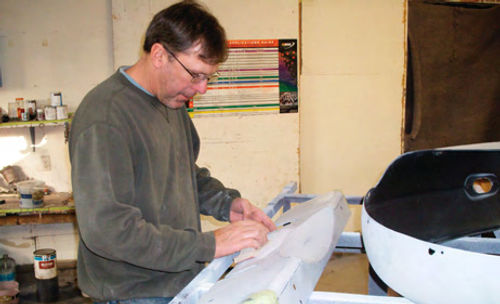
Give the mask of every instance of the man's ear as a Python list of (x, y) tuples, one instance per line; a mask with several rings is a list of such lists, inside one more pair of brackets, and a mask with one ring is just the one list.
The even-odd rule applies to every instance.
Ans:
[(154, 43), (151, 48), (150, 55), (151, 60), (153, 64), (156, 68), (160, 67), (164, 64), (165, 64), (168, 59), (168, 55), (163, 46), (159, 43)]

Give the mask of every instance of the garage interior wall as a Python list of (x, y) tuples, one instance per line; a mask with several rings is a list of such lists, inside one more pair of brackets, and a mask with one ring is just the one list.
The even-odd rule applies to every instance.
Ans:
[[(1, 0), (0, 5), (0, 63), (3, 85), (0, 89), (0, 106), (5, 112), (8, 108), (8, 102), (14, 101), (16, 97), (22, 97), (26, 100), (36, 99), (38, 104), (50, 104), (49, 100), (50, 92), (61, 91), (63, 95), (63, 102), (68, 105), (70, 113), (74, 111), (86, 92), (110, 75), (113, 71), (111, 2), (99, 0), (43, 0), (39, 1), (23, 0)], [(70, 191), (71, 187), (68, 148), (64, 138), (64, 126), (35, 128), (36, 152), (32, 151), (28, 128), (0, 129), (0, 168), (10, 164), (20, 166), (28, 177), (43, 180), (57, 191)], [(58, 260), (75, 260), (77, 252), (78, 234), (75, 223), (11, 226), (0, 226), (0, 252), (8, 254), (16, 260), (17, 264), (33, 264), (33, 250), (40, 248), (56, 248)], [(42, 163), (43, 157), (50, 159), (50, 167), (44, 167)]]
[[(200, 134), (202, 147), (199, 164), (208, 168), (227, 185), (241, 190), (242, 194), (262, 207), (290, 181), (299, 181), (303, 193), (323, 193), (337, 188), (349, 195), (363, 195), (377, 180), (391, 160), (400, 153), (404, 56), (405, 2), (389, 0), (373, 2), (359, 0), (303, 0), (302, 4), (302, 74), (300, 79), (299, 114), (286, 114), (195, 118), (194, 122)], [(47, 103), (51, 91), (63, 91), (63, 100), (73, 112), (87, 91), (113, 73), (118, 66), (133, 64), (138, 57), (143, 31), (154, 13), (173, 1), (133, 0), (42, 0), (34, 2), (27, 0), (2, 0), (0, 4), (0, 63), (3, 85), (0, 89), (0, 105), (3, 109), (18, 96)], [(69, 161), (63, 127), (36, 129), (37, 152), (31, 152), (28, 129), (0, 129), (1, 166), (16, 164), (22, 167), (28, 176), (44, 180), (58, 191), (71, 191)], [(205, 0), (206, 4), (226, 28), (229, 39), (246, 39), (299, 38), (299, 2), (295, 0), (263, 1), (237, 1)], [(79, 232), (73, 224), (0, 226), (0, 249), (15, 257), (19, 264), (31, 264), (33, 249), (43, 247), (56, 248), (59, 259), (75, 259)], [(42, 155), (48, 155), (51, 161), (49, 170), (42, 165)], [(204, 229), (210, 229), (220, 224), (204, 220)]]
[[(406, 31), (406, 1), (303, 0), (302, 5), (302, 74), (300, 80), (300, 96), (303, 101), (300, 105), (300, 162), (301, 192), (306, 193), (322, 193), (339, 188), (346, 195), (364, 195), (374, 186), (392, 160), (400, 154), (402, 114), (404, 99), (404, 84)], [(359, 231), (360, 208), (352, 208), (353, 215), (346, 229)]]

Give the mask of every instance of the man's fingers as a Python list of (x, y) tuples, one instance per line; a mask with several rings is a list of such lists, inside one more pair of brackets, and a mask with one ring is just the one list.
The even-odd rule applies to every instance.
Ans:
[(262, 245), (266, 243), (267, 241), (267, 233), (270, 233), (269, 229), (263, 225), (259, 223), (254, 221), (249, 220), (247, 221), (242, 221), (241, 224), (241, 239), (252, 239), (256, 240)]
[(263, 211), (252, 204), (248, 200), (241, 198), (236, 198), (232, 203), (230, 211), (230, 218), (231, 222), (243, 221), (250, 220), (256, 221), (262, 223), (269, 231), (273, 231), (277, 228), (274, 223)]
[(216, 241), (216, 248), (215, 257), (225, 256), (249, 247), (255, 248), (259, 248), (267, 242), (267, 234), (269, 230), (266, 226), (256, 221), (249, 220), (245, 221), (241, 221), (231, 224), (219, 229), (215, 230), (214, 233)]
[(261, 222), (269, 231), (273, 231), (276, 230), (276, 226), (272, 220), (261, 210), (257, 208), (256, 208), (249, 217), (250, 219)]
[(272, 231), (276, 230), (277, 228), (274, 222), (266, 215), (266, 217), (264, 219), (264, 223), (269, 230)]

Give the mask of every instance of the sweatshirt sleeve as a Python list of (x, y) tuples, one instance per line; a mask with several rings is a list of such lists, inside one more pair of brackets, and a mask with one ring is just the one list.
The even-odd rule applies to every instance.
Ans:
[(210, 176), (210, 173), (208, 169), (196, 166), (196, 174), (201, 214), (210, 215), (221, 221), (229, 221), (229, 213), (231, 204), (234, 199), (240, 197), (240, 193), (236, 189), (227, 188), (218, 180)]
[[(221, 221), (229, 221), (229, 212), (232, 201), (236, 198), (241, 197), (240, 192), (234, 189), (227, 188), (217, 179), (211, 176), (210, 171), (206, 168), (195, 165), (195, 171), (197, 186), (200, 209), (200, 212), (205, 215), (210, 215)], [(189, 122), (189, 126), (191, 131), (191, 135), (194, 155), (196, 162), (200, 149), (200, 139), (195, 127), (191, 119), (187, 118)]]
[(113, 260), (126, 262), (141, 267), (155, 270), (176, 272), (191, 269), (193, 264), (212, 260), (215, 252), (215, 240), (212, 232), (203, 233), (194, 229), (175, 229), (167, 225), (155, 225), (145, 220), (139, 208), (134, 190), (134, 170), (131, 153), (126, 141), (120, 131), (104, 123), (93, 125), (70, 139), (70, 153), (72, 168), (72, 180), (78, 225), (82, 241), (89, 250), (100, 256)]

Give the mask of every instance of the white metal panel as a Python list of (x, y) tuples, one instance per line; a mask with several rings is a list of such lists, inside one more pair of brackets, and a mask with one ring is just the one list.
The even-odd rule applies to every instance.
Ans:
[(463, 250), (423, 241), (387, 228), (369, 216), (363, 207), (362, 222), (363, 240), (370, 263), (376, 272), (385, 283), (400, 294), (416, 303), (441, 304), (500, 303), (500, 257), (496, 256)]

